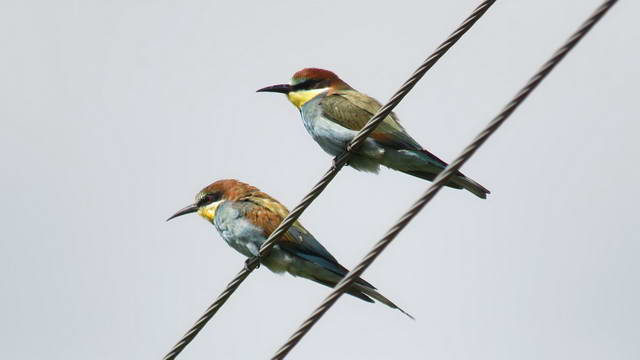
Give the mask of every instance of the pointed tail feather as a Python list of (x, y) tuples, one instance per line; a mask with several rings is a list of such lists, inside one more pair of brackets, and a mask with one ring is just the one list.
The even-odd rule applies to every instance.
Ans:
[[(433, 181), (442, 170), (447, 167), (447, 163), (425, 149), (415, 150), (398, 150), (386, 149), (381, 163), (390, 168), (417, 177), (430, 181)], [(460, 189), (464, 188), (479, 197), (485, 199), (490, 191), (458, 171), (444, 186)]]
[[(490, 191), (478, 183), (471, 179), (460, 173), (459, 175), (454, 175), (445, 186), (458, 189), (465, 189), (469, 191), (480, 198), (485, 199), (490, 192)], [(410, 175), (418, 177), (426, 180), (433, 181), (437, 175), (437, 174), (423, 172), (417, 171), (409, 171), (401, 170), (401, 171)]]
[[(348, 294), (367, 302), (373, 303), (374, 299), (390, 307), (390, 308), (398, 310), (415, 321), (415, 318), (378, 292), (372, 285), (360, 278), (345, 292)], [(337, 282), (328, 281), (314, 277), (310, 277), (310, 279), (316, 282), (329, 287), (334, 288)]]
[(405, 311), (380, 293), (376, 289), (357, 283), (353, 283), (352, 287), (374, 299), (394, 309), (398, 310), (413, 320), (416, 320), (412, 315)]
[[(463, 188), (469, 191), (480, 198), (485, 199), (487, 195), (491, 192), (478, 183), (458, 171), (451, 179), (446, 185), (447, 186), (455, 188)], [(418, 152), (427, 156), (431, 161), (435, 161), (443, 169), (449, 165), (434, 154), (425, 149), (422, 149)], [(433, 181), (433, 177), (432, 179), (427, 179)], [(414, 175), (417, 176), (421, 177), (418, 175)], [(430, 175), (434, 177), (434, 175)]]
[(460, 176), (454, 176), (451, 181), (452, 182), (459, 185), (472, 193), (477, 196), (483, 199), (486, 199), (488, 193), (490, 195), (490, 191), (475, 181), (461, 174)]

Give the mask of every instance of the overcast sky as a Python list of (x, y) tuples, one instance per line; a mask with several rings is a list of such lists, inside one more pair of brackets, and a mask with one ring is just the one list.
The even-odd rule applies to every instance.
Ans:
[[(292, 208), (330, 166), (331, 160), (307, 134), (295, 108), (281, 95), (254, 93), (259, 87), (286, 82), (296, 70), (311, 66), (332, 69), (354, 87), (384, 101), (481, 1), (427, 1), (374, 3), (370, 1), (44, 1), (4, 0), (0, 12), (0, 98), (0, 159), (3, 165), (0, 240), (1, 319), (2, 354), (7, 359), (161, 359), (242, 267), (244, 258), (226, 245), (213, 226), (193, 215), (167, 223), (163, 220), (188, 203), (201, 188), (217, 179), (234, 178), (253, 184)], [(384, 306), (344, 296), (289, 356), (293, 359), (640, 359), (640, 251), (638, 201), (640, 197), (638, 101), (640, 29), (637, 25), (638, 1), (620, 1), (462, 170), (492, 191), (487, 201), (454, 189), (444, 189), (363, 276), (416, 318), (416, 322)], [(408, 131), (426, 148), (450, 162), (599, 4), (600, 0), (544, 1), (499, 1), (428, 74), (395, 110)], [(179, 359), (268, 359), (330, 290), (304, 279), (275, 275), (262, 266), (248, 279), (214, 319), (183, 353)], [(300, 220), (346, 266), (352, 268), (430, 183), (386, 169), (376, 176), (345, 168)]]

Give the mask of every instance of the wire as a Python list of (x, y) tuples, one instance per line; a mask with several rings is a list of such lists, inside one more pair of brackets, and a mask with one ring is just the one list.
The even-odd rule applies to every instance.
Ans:
[(396, 223), (363, 259), (360, 263), (341, 280), (319, 306), (301, 325), (281, 348), (277, 351), (272, 360), (283, 360), (287, 355), (323, 315), (338, 299), (362, 274), (390, 243), (439, 191), (448, 180), (504, 122), (563, 58), (571, 50), (618, 0), (610, 0), (604, 2), (554, 54), (503, 109), (456, 159), (440, 173), (426, 191)]
[(274, 231), (261, 247), (258, 257), (248, 259), (244, 267), (228, 285), (225, 289), (185, 335), (180, 340), (165, 356), (162, 360), (173, 360), (188, 345), (231, 296), (244, 280), (259, 264), (259, 258), (266, 256), (276, 243), (279, 237), (283, 235), (305, 210), (322, 192), (347, 162), (352, 155), (377, 126), (390, 114), (393, 109), (437, 61), (470, 29), (496, 0), (488, 0), (482, 2), (473, 12), (420, 66), (392, 97), (367, 123), (352, 140), (344, 153), (333, 160), (333, 165), (324, 175), (321, 179), (303, 199), (288, 215)]

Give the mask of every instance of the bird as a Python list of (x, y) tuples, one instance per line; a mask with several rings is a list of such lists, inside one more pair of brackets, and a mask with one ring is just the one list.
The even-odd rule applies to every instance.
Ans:
[[(186, 214), (195, 213), (214, 225), (220, 235), (229, 246), (248, 258), (258, 257), (261, 246), (289, 213), (288, 209), (277, 200), (253, 186), (234, 179), (224, 179), (213, 182), (196, 194), (194, 203), (183, 208), (167, 219), (167, 221)], [(309, 231), (296, 221), (266, 256), (259, 257), (259, 262), (275, 273), (288, 273), (296, 277), (301, 277), (332, 288), (349, 272), (336, 259)], [(413, 317), (384, 296), (371, 284), (359, 277), (346, 292), (351, 295), (367, 302), (374, 303), (374, 299), (404, 314), (413, 319)]]
[[(338, 156), (345, 152), (347, 145), (357, 133), (380, 108), (381, 104), (373, 98), (353, 88), (331, 71), (318, 68), (305, 68), (293, 74), (290, 83), (268, 86), (257, 90), (257, 92), (272, 92), (285, 94), (290, 102), (300, 111), (304, 126), (307, 131), (323, 150), (333, 156)], [(348, 161), (348, 165), (360, 171), (378, 173), (381, 165), (431, 182), (448, 164), (424, 148), (406, 132), (395, 114), (391, 113), (377, 127)], [(484, 200), (490, 191), (475, 181), (457, 171), (445, 185), (449, 187), (460, 189), (464, 188)]]

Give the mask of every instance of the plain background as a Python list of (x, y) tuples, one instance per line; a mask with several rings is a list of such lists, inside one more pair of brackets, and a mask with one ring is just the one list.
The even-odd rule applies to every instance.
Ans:
[[(479, 1), (354, 2), (312, 1), (227, 2), (215, 1), (4, 1), (0, 13), (0, 97), (2, 184), (0, 246), (1, 312), (0, 333), (3, 357), (14, 359), (159, 359), (174, 345), (243, 265), (244, 259), (223, 242), (213, 227), (194, 215), (167, 223), (163, 220), (190, 202), (201, 188), (219, 178), (236, 178), (252, 183), (292, 208), (330, 166), (330, 159), (305, 132), (298, 114), (282, 95), (254, 93), (257, 88), (287, 81), (293, 72), (310, 65), (334, 70), (350, 84), (384, 102), (432, 50), (475, 8)], [(640, 359), (640, 275), (637, 201), (640, 195), (638, 100), (640, 29), (637, 25), (638, 2), (621, 0), (462, 170), (493, 191), (486, 202), (462, 191), (444, 189), (365, 274), (381, 291), (417, 317), (416, 322), (380, 304), (372, 305), (344, 296), (290, 355), (297, 359)], [(499, 1), (429, 73), (395, 110), (407, 128), (425, 147), (451, 161), (601, 1), (544, 1)], [(179, 358), (184, 359), (267, 359), (329, 292), (326, 287), (259, 268)], [(346, 267), (352, 267), (427, 187), (427, 182), (385, 169), (378, 177), (346, 168), (300, 219)]]

